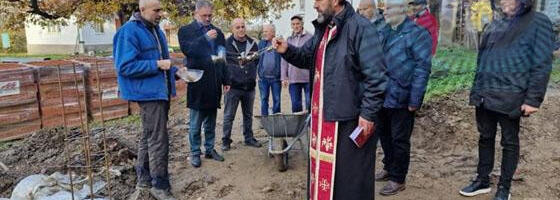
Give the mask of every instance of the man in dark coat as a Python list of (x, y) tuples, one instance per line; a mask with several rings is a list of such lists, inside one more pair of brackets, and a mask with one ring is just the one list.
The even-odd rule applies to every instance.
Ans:
[(222, 150), (226, 151), (230, 150), (232, 141), (231, 134), (233, 124), (239, 103), (241, 105), (243, 120), (244, 145), (258, 148), (262, 146), (254, 137), (252, 127), (253, 109), (255, 94), (257, 67), (259, 61), (257, 53), (258, 47), (257, 42), (245, 34), (246, 26), (244, 19), (237, 18), (232, 21), (231, 29), (233, 34), (226, 40), (227, 62), (227, 69), (230, 75), (231, 85), (231, 90), (225, 94), (224, 99), (225, 106), (224, 113), (224, 119), (222, 145)]
[(510, 190), (512, 178), (518, 165), (520, 148), (519, 141), (520, 120), (521, 116), (529, 116), (537, 112), (545, 96), (552, 66), (552, 53), (554, 48), (552, 24), (548, 17), (541, 13), (534, 11), (531, 0), (501, 0), (500, 5), (504, 18), (495, 20), (485, 29), (479, 51), (476, 74), (470, 96), (470, 105), (476, 106), (476, 120), (478, 129), (480, 133), (479, 146), (479, 160), (477, 170), (477, 177), (472, 183), (461, 190), (460, 194), (466, 196), (473, 196), (485, 193), (489, 193), (491, 189), (489, 177), (494, 165), (495, 138), (498, 124), (500, 125), (502, 134), (501, 140), (502, 150), (501, 173), (494, 200), (508, 200), (511, 196)]
[(226, 92), (229, 90), (229, 85), (228, 72), (223, 62), (216, 62), (212, 61), (212, 55), (217, 55), (219, 49), (224, 49), (225, 42), (224, 36), (220, 29), (211, 24), (213, 9), (212, 4), (205, 0), (200, 0), (196, 3), (195, 20), (191, 24), (181, 27), (178, 35), (182, 52), (185, 54), (187, 67), (193, 69), (199, 69), (204, 71), (202, 78), (196, 82), (188, 84), (187, 93), (187, 106), (189, 109), (190, 120), (189, 139), (191, 150), (191, 164), (195, 167), (201, 167), (201, 162), (200, 158), (201, 152), (200, 148), (201, 142), (201, 127), (204, 127), (205, 146), (205, 158), (223, 161), (225, 159), (214, 150), (215, 136), (215, 129), (217, 109), (220, 107), (220, 101), (223, 87)]
[(387, 87), (384, 105), (380, 115), (380, 122), (377, 129), (385, 156), (383, 160), (384, 166), (383, 170), (376, 175), (376, 180), (388, 180), (387, 184), (379, 193), (383, 195), (393, 195), (405, 189), (405, 183), (410, 161), (411, 135), (413, 130), (415, 113), (422, 105), (431, 69), (431, 57), (432, 43), (429, 32), (415, 23), (406, 16), (406, 5), (404, 0), (387, 0), (386, 5), (385, 17), (389, 26), (385, 26), (381, 32), (385, 39), (383, 47), (389, 80)]
[[(372, 137), (374, 127), (377, 122), (377, 114), (382, 107), (387, 78), (385, 74), (385, 65), (382, 59), (383, 55), (377, 32), (368, 20), (355, 13), (351, 4), (344, 0), (315, 0), (315, 8), (320, 16), (313, 23), (315, 27), (314, 37), (301, 47), (296, 47), (288, 44), (284, 39), (278, 38), (273, 42), (274, 46), (287, 62), (302, 68), (314, 66), (311, 70), (311, 76), (314, 81), (312, 88), (310, 147), (309, 199), (364, 200), (374, 199), (374, 182), (375, 142)], [(355, 142), (350, 138), (353, 131), (359, 126), (364, 129), (360, 133), (363, 143)], [(363, 144), (359, 148), (357, 144)]]

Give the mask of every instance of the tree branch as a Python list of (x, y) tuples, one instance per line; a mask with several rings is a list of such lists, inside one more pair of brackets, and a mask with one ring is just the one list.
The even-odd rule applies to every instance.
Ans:
[(31, 0), (31, 4), (30, 6), (31, 10), (27, 11), (28, 13), (40, 15), (42, 17), (46, 19), (57, 19), (61, 17), (61, 16), (56, 15), (52, 15), (48, 13), (43, 11), (39, 8), (38, 1), (39, 0)]

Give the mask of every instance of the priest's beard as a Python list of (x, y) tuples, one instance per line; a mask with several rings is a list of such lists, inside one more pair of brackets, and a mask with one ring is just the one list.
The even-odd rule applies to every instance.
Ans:
[(333, 6), (329, 6), (324, 12), (318, 11), (318, 15), (317, 22), (321, 24), (330, 22), (335, 13), (334, 8), (331, 7)]

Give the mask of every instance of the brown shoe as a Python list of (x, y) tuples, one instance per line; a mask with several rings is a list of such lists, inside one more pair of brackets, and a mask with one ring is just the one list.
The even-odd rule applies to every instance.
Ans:
[(388, 181), (387, 185), (384, 186), (380, 192), (380, 194), (385, 196), (394, 195), (401, 191), (405, 190), (405, 188), (406, 188), (404, 183), (402, 184), (397, 183), (393, 181)]
[(386, 170), (383, 170), (379, 171), (379, 172), (375, 174), (375, 181), (379, 182), (388, 181), (389, 175), (389, 174)]

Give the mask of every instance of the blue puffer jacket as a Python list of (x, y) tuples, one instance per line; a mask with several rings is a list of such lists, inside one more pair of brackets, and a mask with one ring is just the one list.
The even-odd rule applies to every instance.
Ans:
[[(167, 43), (165, 36), (158, 26), (155, 27), (160, 41), (163, 54), (159, 52), (158, 44), (153, 35), (144, 23), (135, 15), (125, 24), (120, 28), (114, 37), (113, 42), (113, 55), (114, 57), (118, 83), (120, 92), (120, 97), (125, 100), (136, 101), (169, 100), (169, 96), (166, 83), (166, 76), (164, 72), (157, 67), (157, 61), (161, 59), (168, 59), (169, 55)], [(175, 96), (175, 73), (178, 68), (172, 67), (167, 78), (170, 83), (171, 89), (171, 96)]]
[[(275, 59), (275, 63), (274, 70), (275, 78), (270, 81), (275, 81), (280, 80), (281, 72), (281, 55), (275, 52), (274, 51)], [(266, 54), (261, 54), (260, 57), (258, 67), (258, 74), (260, 79), (264, 79), (264, 71), (265, 67), (263, 65), (264, 59), (264, 55)], [(258, 50), (262, 50), (270, 46), (272, 42), (264, 40), (261, 40), (258, 44)], [(269, 80), (271, 79), (266, 79)]]
[(404, 108), (411, 107), (420, 108), (422, 104), (428, 81), (431, 70), (432, 45), (430, 33), (425, 29), (417, 25), (412, 21), (406, 18), (404, 22), (398, 26), (396, 30), (392, 30), (389, 25), (379, 32), (383, 35), (383, 46), (385, 54), (385, 60), (387, 67), (387, 74), (389, 78), (389, 82), (387, 86), (384, 107), (389, 108)]

